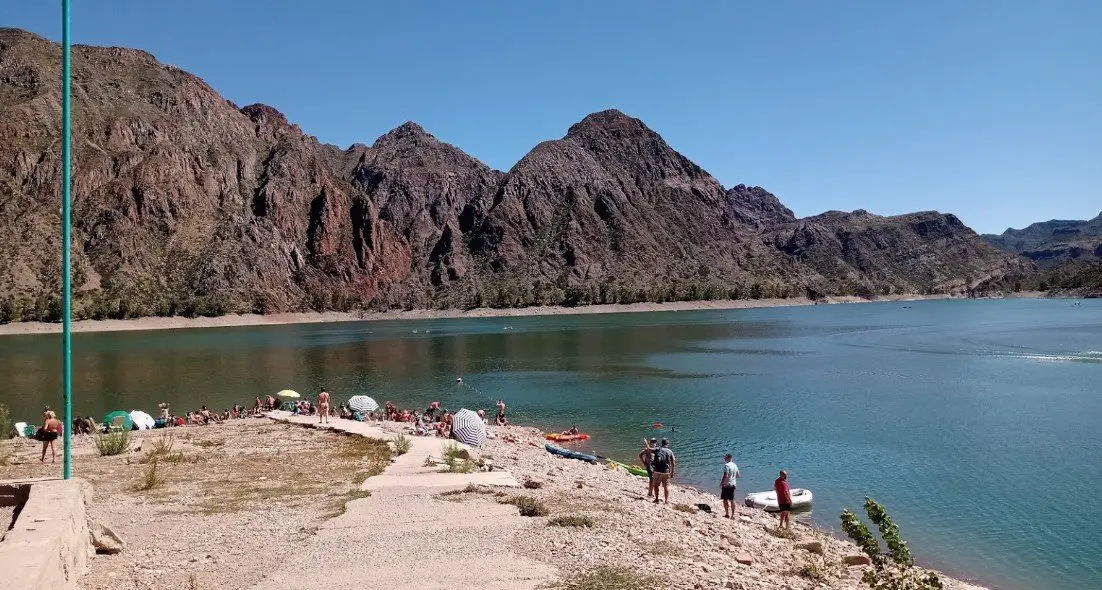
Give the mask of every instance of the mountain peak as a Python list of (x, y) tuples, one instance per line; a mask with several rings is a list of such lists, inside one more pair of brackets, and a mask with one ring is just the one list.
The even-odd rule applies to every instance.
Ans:
[(433, 136), (425, 131), (425, 129), (418, 124), (412, 121), (408, 121), (381, 136), (375, 142), (373, 147), (378, 147), (392, 142), (413, 141), (429, 139), (434, 140)]
[(618, 138), (623, 138), (637, 136), (656, 136), (657, 134), (645, 125), (641, 120), (631, 117), (616, 109), (609, 109), (588, 115), (580, 121), (569, 128), (566, 137), (591, 137), (597, 135), (611, 135)]
[(256, 103), (241, 108), (240, 111), (250, 119), (255, 124), (260, 125), (267, 123), (274, 123), (278, 126), (286, 126), (288, 123), (286, 116), (277, 109), (268, 105), (260, 103)]

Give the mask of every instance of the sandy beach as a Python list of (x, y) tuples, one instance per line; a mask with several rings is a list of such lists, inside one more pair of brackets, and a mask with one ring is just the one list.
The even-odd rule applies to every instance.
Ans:
[[(644, 480), (619, 470), (547, 454), (540, 431), (520, 427), (492, 428), (495, 437), (474, 455), (494, 466), (495, 473), (443, 473), (436, 459), (415, 454), (417, 449), (440, 449), (445, 439), (420, 439), (408, 456), (391, 456), (388, 445), (402, 425), (333, 420), (338, 427), (380, 433), (376, 440), (312, 427), (317, 418), (301, 417), (296, 425), (260, 419), (234, 420), (224, 424), (134, 433), (133, 451), (120, 456), (98, 457), (91, 437), (78, 437), (74, 446), (75, 473), (94, 487), (90, 517), (112, 527), (128, 544), (121, 554), (95, 556), (80, 584), (86, 588), (399, 588), (459, 588), (476, 583), (485, 588), (613, 588), (858, 589), (863, 565), (844, 565), (857, 547), (797, 521), (791, 538), (775, 535), (775, 517), (740, 505), (738, 519), (725, 520), (716, 495), (675, 484), (669, 505), (654, 505), (646, 499)], [(39, 463), (35, 441), (20, 439), (0, 443), (0, 479), (56, 476), (61, 464)], [(139, 492), (153, 455), (158, 454), (163, 485)], [(467, 483), (492, 474), (516, 482), (515, 488)], [(540, 507), (537, 515), (518, 514), (517, 503)], [(948, 589), (973, 590), (979, 587), (946, 579)], [(172, 441), (172, 451), (164, 452), (165, 436)]]
[[(605, 304), (573, 307), (543, 306), (520, 308), (480, 308), (469, 310), (422, 310), (374, 312), (315, 312), (260, 315), (254, 314), (233, 314), (217, 317), (150, 317), (126, 320), (83, 320), (72, 322), (73, 332), (104, 332), (300, 324), (342, 322), (463, 318), (542, 316), (594, 314), (740, 309), (802, 306), (824, 304), (862, 303), (882, 301), (903, 301), (956, 298), (948, 295), (893, 295), (867, 298), (853, 296), (831, 297), (816, 301), (804, 297), (783, 299), (692, 301), (659, 303)], [(0, 336), (60, 333), (62, 329), (61, 323), (25, 322), (14, 322), (0, 326)]]

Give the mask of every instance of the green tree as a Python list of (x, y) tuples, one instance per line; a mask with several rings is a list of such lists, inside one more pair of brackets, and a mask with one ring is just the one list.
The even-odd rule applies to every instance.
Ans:
[(940, 590), (944, 587), (939, 577), (934, 572), (923, 572), (915, 569), (913, 557), (905, 542), (900, 536), (899, 529), (882, 506), (866, 496), (864, 508), (870, 520), (877, 528), (883, 541), (887, 546), (887, 551), (882, 551), (880, 544), (864, 523), (849, 509), (844, 510), (841, 515), (842, 529), (871, 560), (872, 567), (863, 573), (862, 582), (875, 590)]

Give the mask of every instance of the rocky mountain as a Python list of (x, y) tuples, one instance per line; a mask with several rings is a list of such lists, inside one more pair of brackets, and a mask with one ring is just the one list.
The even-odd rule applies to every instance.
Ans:
[(981, 237), (987, 242), (1008, 252), (1013, 252), (1031, 259), (1043, 268), (1052, 268), (1073, 260), (1102, 259), (1102, 213), (1098, 217), (1087, 221), (1065, 220), (1054, 220), (1036, 223), (1022, 229), (1009, 228), (1000, 235), (986, 234)]
[[(843, 293), (964, 292), (1030, 272), (1031, 263), (988, 246), (953, 216), (929, 212), (896, 217), (835, 213), (799, 220), (767, 190), (741, 185), (728, 189), (676, 151), (640, 121), (617, 111), (595, 112), (570, 128), (563, 138), (538, 145), (506, 173), (493, 170), (410, 122), (367, 144), (343, 149), (319, 143), (271, 106), (237, 107), (198, 78), (138, 50), (79, 46), (73, 52), (74, 276), (76, 317), (123, 317), (354, 308), (556, 304)], [(56, 318), (59, 292), (59, 47), (20, 29), (0, 29), (0, 320)]]

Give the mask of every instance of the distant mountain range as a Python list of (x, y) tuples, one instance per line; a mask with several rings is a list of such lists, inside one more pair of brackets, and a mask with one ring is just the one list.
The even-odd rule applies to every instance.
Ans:
[[(503, 306), (890, 293), (983, 293), (1035, 275), (1034, 262), (988, 244), (953, 215), (929, 211), (885, 218), (864, 211), (836, 212), (800, 219), (765, 189), (740, 185), (727, 189), (638, 120), (612, 109), (590, 115), (571, 127), (563, 138), (539, 144), (507, 172), (496, 171), (409, 122), (367, 144), (341, 149), (318, 142), (269, 105), (236, 106), (195, 76), (133, 49), (77, 46), (73, 54), (75, 187), (73, 249), (77, 317), (125, 317), (335, 309)], [(59, 47), (26, 31), (0, 28), (0, 319), (56, 319), (59, 287)]]
[(1083, 296), (1102, 296), (1102, 214), (1091, 220), (1054, 220), (1036, 223), (1019, 230), (1011, 228), (999, 235), (984, 234), (981, 238), (1004, 251), (1018, 254), (1031, 260), (1038, 266), (1040, 272), (1031, 282), (1031, 286), (1057, 294)]
[(1075, 260), (1102, 259), (1102, 214), (1093, 219), (1085, 221), (1071, 220), (1057, 220), (1035, 223), (1023, 229), (1008, 229), (1000, 235), (985, 234), (981, 236), (985, 241), (1008, 252), (1016, 253), (1031, 259), (1044, 269)]

